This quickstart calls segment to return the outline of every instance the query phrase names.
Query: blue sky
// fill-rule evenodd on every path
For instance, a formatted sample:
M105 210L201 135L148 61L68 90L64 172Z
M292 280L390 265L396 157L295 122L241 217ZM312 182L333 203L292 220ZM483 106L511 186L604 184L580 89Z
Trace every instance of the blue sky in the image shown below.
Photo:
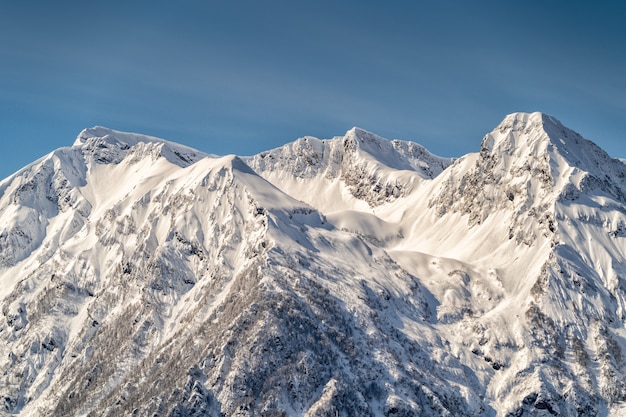
M55 148L70 145L81 129L95 125L155 135L211 153L247 155L282 145L306 134L328 139L356 125L388 138L414 140L441 156L457 156L478 150L481 140L506 114L517 111L541 111L554 115L566 125L602 146L614 157L626 157L626 30L622 19L626 14L626 2L620 1L387 1L235 1L25 1L0 2L0 179Z

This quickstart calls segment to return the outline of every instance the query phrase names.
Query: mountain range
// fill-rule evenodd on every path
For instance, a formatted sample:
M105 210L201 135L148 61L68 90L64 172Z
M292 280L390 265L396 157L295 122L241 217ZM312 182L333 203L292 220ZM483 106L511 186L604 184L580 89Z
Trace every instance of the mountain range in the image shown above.
M333 139L306 138L253 156L214 156L158 138L97 127L82 130L71 147L59 148L0 182L0 374L0 415L42 416L605 416L626 414L626 165L545 113L513 113L479 142L479 151L456 158L441 158L412 141L388 140L356 127Z

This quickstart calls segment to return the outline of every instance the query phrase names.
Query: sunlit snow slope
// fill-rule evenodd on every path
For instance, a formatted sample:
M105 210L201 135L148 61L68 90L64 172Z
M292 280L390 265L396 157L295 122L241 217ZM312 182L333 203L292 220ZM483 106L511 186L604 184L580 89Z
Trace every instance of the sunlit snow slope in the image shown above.
M513 113L483 139L478 152L455 160L437 157L415 143L382 138L357 128L327 141L308 137L252 157L214 157L165 140L98 127L82 131L72 146L55 151L0 182L0 368L0 414L30 416L508 416L540 415L595 416L618 415L626 402L626 165L545 114Z

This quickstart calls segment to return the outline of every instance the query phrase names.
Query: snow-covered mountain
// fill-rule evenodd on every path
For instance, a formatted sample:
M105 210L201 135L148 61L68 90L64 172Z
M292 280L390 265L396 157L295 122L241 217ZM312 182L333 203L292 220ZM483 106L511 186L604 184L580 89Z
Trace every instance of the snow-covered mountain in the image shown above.
M308 137L252 157L208 155L165 140L98 127L82 131L72 146L56 150L0 182L0 336L0 395L4 402L0 414L27 416L416 416L620 415L626 400L626 165L545 114L513 113L481 141L480 151L455 160L437 157L415 143L385 139L357 128L327 141Z

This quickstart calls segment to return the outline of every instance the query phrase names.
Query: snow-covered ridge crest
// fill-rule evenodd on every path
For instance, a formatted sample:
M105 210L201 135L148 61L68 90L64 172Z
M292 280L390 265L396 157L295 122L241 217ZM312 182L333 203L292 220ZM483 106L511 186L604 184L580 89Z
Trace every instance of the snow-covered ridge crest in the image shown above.
M109 143L120 144L124 143L129 146L133 146L140 142L166 143L166 140L147 135L140 134L120 131L101 126L95 126L90 128L86 128L81 131L74 142L73 146L81 146L91 139L96 138L101 138L107 140Z
M547 131L563 130L563 126L558 120L551 116L538 112L530 113L518 112L507 115L503 120L490 134L486 135L481 144L481 151L491 152L499 146L504 146L508 150L525 146L530 146L530 141L527 139L533 139L533 143L537 139L549 141L552 139Z
M289 194L324 211L344 210L357 208L365 211L392 201L411 192L418 183L432 179L441 173L453 162L453 158L444 158L434 155L417 143L398 140L388 140L358 127L347 130L346 135L324 140L309 136L304 137L283 146L245 159L252 169Z
M261 171L272 171L278 169L289 169L297 176L303 178L314 176L325 169L328 178L337 176L346 163L357 162L362 164L370 162L396 170L414 171L424 178L432 178L436 176L453 162L454 158L445 158L434 155L422 146L414 142L395 139L389 140L358 127L353 127L343 136L337 136L330 139L320 139L310 136L300 138L293 142L245 159Z
M125 158L131 148L141 148L144 154L148 149L155 156L162 156L172 163L181 166L187 166L209 155L189 147L152 136L119 131L100 126L96 126L91 128L87 128L80 132L72 146L82 148L83 153L92 153L95 161L101 163L118 162Z
M424 147L414 142L396 139L389 140L363 129L358 127L354 127L348 131L344 137L344 144L348 143L354 150L358 149L372 157L377 161L384 164L390 168L400 170L411 170L416 172L426 178L432 178L436 176L454 161L452 158L443 158L435 155L430 152Z

